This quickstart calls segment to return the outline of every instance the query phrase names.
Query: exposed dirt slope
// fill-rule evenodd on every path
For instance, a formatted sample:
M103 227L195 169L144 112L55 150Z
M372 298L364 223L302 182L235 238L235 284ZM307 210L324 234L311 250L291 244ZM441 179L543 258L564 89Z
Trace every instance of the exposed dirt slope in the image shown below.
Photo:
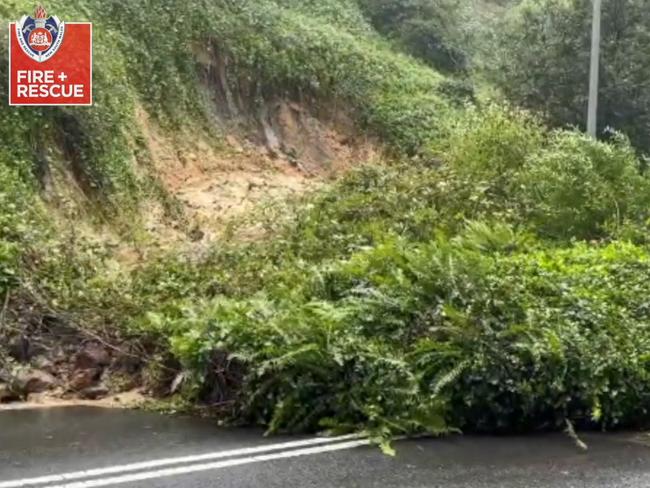
M156 173L166 190L181 203L189 222L189 236L192 241L213 240L227 221L245 213L260 204L311 190L357 164L380 157L380 151L372 141L358 133L349 119L340 114L334 119L323 121L314 116L300 104L291 102L272 102L266 106L264 123L237 129L232 121L228 122L231 131L220 148L198 136L189 148L186 141L181 148L142 112L139 118ZM158 234L167 226L160 217L160 209L153 208L149 214L148 230ZM187 237L176 233L172 241L183 240Z
M172 249L194 253L209 248L232 219L242 218L256 206L312 190L357 164L380 157L379 148L359 132L342 112L331 110L325 118L297 102L273 101L264 104L261 113L238 119L222 117L219 122L223 131L229 134L217 143L204 134L172 134L164 130L141 109L138 114L139 130L145 141L148 164L140 163L139 172L151 172L181 211L172 218L158 199L147 199L142 209L146 238L125 240L108 225L101 225L91 220L93 202L66 165L52 167L44 189L45 202L71 236L79 235L112 246L116 272L126 272L130 267L146 262L149 255ZM98 335L80 334L81 329L68 327L54 314L47 320L33 323L26 312L20 327L8 337L8 350L13 366L4 376L0 375L0 402L25 401L47 406L57 404L60 400L90 402L103 400L103 405L121 405L137 403L144 395L170 393L177 372L171 366L163 379L157 378L152 382L147 377L145 351L139 351L136 345L105 341Z

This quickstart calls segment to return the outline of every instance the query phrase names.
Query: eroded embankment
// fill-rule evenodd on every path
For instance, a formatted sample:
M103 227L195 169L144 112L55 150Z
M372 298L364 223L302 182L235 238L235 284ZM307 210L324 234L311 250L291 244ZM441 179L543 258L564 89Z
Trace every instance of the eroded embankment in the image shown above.
M274 97L253 107L246 92L237 81L225 85L222 62L210 60L201 65L206 93L210 93L214 127L225 136L213 141L204 133L191 134L173 133L163 128L141 106L137 112L137 131L141 134L147 154L136 164L136 170L157 181L167 200L172 202L176 211L171 217L160 199L148 198L140 205L141 235L137 240L125 238L108 225L90 220L88 208L94 198L74 170L74 158L61 146L53 157L44 159L41 183L44 201L61 226L71 229L70 246L86 239L104 251L101 259L108 260L107 279L146 266L149 259L162 253L181 252L197 256L208 252L218 241L225 228L232 223L243 228L241 238L256 239L255 227L241 224L254 209L309 192L334 179L356 165L381 158L380 147L356 127L352 118L341 108L316 99L302 100ZM26 287L6 295L3 335L6 365L0 373L0 403L22 401L48 405L60 402L105 400L104 405L132 404L144 395L164 395L177 390L178 366L170 357L158 357L156 348L143 340L135 341L109 324L91 328L80 322L80 314L62 313L34 288Z

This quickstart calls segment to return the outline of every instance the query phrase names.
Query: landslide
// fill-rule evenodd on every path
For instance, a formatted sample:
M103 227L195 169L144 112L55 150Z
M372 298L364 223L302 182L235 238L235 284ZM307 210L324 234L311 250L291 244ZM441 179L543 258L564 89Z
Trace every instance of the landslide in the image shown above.
M650 397L650 346L648 294L650 182L642 159L623 134L611 134L608 142L595 141L574 130L551 130L535 115L504 104L473 99L466 80L443 74L410 56L412 38L392 39L378 35L354 0L301 1L293 0L132 2L88 0L51 3L61 17L96 22L96 104L93 109L2 109L0 159L0 335L0 398L14 400L42 390L92 398L136 388L165 399L166 407L219 415L223 421L262 425L271 432L366 431L388 451L391 436L457 431L512 432L582 428L605 429L648 425ZM0 7L4 18L15 18L30 7L16 0Z
M255 217L328 183L361 163L378 162L390 155L420 153L447 105L440 87L445 78L394 50L374 31L354 2L335 2L318 6L289 1L218 2L72 2L52 1L46 8L64 20L94 22L94 107L1 108L2 143L0 147L0 294L3 298L0 320L0 397L6 401L44 396L95 398L139 387L150 393L167 393L179 370L178 360L153 338L131 329L148 306L161 298L157 290L144 290L160 263L203 260L235 234L246 242L264 236L267 228ZM34 8L25 1L9 1L0 6L0 18L9 23ZM6 32L0 40L0 77L7 68ZM102 360L83 361L78 358L98 354Z

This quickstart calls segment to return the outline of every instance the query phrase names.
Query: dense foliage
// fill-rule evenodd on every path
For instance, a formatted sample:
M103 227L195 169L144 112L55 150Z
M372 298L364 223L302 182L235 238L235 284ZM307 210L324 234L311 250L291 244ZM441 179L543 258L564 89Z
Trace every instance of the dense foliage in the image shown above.
M377 30L391 38L411 54L441 70L451 72L463 71L467 66L467 57L463 50L461 14L463 7L458 0L360 0L360 4Z
M436 240L422 245L397 239L354 254L350 259L313 268L307 279L275 300L266 294L239 301L220 297L203 304L186 304L172 319L154 321L167 333L172 333L171 348L201 383L210 378L214 351L233 351L231 359L244 363L248 370L237 414L275 429L302 430L329 427L370 429L377 434L445 431L452 427L486 430L504 430L560 427L567 418L585 425L624 426L645 419L648 396L648 346L646 294L647 251L632 245L576 246L562 250L526 251L510 228L492 228L475 224L453 241Z
M443 432L453 428L506 431L561 427L567 419L585 427L633 425L647 420L648 382L647 275L650 257L645 244L649 180L638 172L639 162L625 139L609 146L571 132L546 133L535 119L523 113L494 106L457 119L447 141L431 149L445 161L440 168L421 165L361 168L328 190L270 214L266 223L274 239L219 249L198 274L216 280L184 298L168 300L136 321L138 327L170 336L169 345L193 379L186 392L189 398L213 400L215 388L223 393L223 383L215 379L216 370L242 384L231 411L236 417L268 425L271 430L351 429L366 428L379 438L398 433ZM199 283L195 269L175 275L172 289ZM166 285L165 296L179 296Z

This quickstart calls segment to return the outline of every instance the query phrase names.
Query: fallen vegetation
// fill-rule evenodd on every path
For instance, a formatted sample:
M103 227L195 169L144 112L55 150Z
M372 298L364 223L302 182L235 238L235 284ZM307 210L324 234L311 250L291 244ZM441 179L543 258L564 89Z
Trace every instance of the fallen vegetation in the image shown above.
M638 172L639 162L625 139L610 146L567 131L549 134L530 116L492 106L460 118L439 151L443 166L416 165L362 168L328 189L268 218L270 239L218 251L199 271L224 286L212 297L193 293L146 314L140 328L169 336L169 346L188 373L187 396L209 402L229 379L244 385L229 405L236 417L269 425L272 430L369 429L378 436L420 432L438 433L457 428L486 431L517 431L562 428L567 419L583 427L631 426L645 419L648 391L646 284L648 257L645 245L647 205L636 205L650 194L649 180ZM178 289L197 283L196 276L181 274ZM576 165L589 169L576 175Z

